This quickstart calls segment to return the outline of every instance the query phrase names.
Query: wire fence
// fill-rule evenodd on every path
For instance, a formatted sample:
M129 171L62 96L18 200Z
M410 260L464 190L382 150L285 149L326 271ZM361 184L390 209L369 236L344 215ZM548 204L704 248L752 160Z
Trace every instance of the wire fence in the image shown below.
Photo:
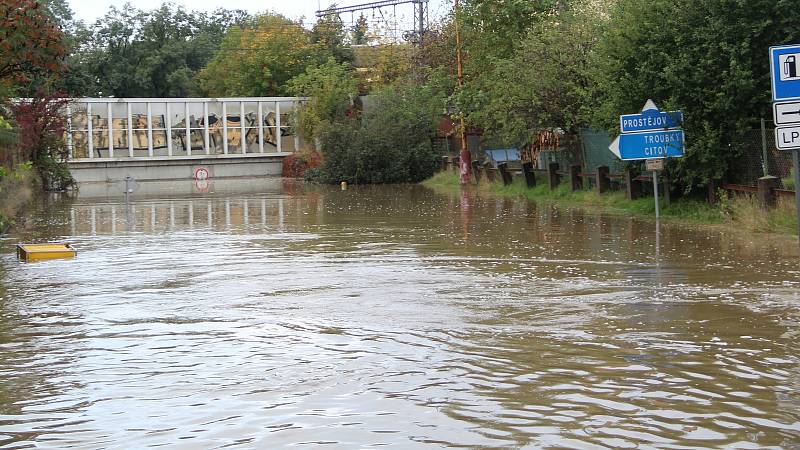
M791 152L777 149L775 141L775 136L772 128L768 128L763 131L759 129L747 130L741 142L741 155L735 159L729 172L729 179L730 183L752 186L756 186L758 178L768 175L779 177L785 187L792 174L792 157Z

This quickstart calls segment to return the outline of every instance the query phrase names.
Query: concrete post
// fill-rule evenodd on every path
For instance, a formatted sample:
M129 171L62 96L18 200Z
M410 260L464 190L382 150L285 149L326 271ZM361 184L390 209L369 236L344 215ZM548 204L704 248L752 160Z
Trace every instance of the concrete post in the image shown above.
M533 162L526 162L522 164L522 169L525 180L527 187L533 187L536 185L535 174L533 170Z
M472 161L472 165L474 178L476 183L480 182L481 172L481 164L477 161Z
M494 182L495 178L494 168L493 167L491 162L486 162L484 165L484 169L486 176L486 177L489 182Z
M609 190L610 186L609 170L609 166L598 166L596 172L596 184L598 193L602 194Z
M636 178L632 173L630 169L625 169L625 177L627 200L634 200L640 198L642 195L642 186L641 181L636 179Z
M757 184L758 189L757 193L759 204L762 208L767 209L774 207L777 201L777 197L775 189L779 188L780 181L777 177L771 176L766 176L758 179Z
M555 190L560 183L560 175L558 174L559 164L555 162L548 164L548 183L551 190Z
M573 192L583 189L583 180L581 176L581 171L582 167L579 165L570 165L570 171L571 187Z
M507 163L503 162L503 163L498 164L498 170L501 176L504 185L508 185L512 184L513 179L511 174L508 169Z
M448 169L449 161L449 157L447 156L442 156L441 159L442 163L441 164L441 169L442 171L446 171Z
M719 199L717 190L719 186L715 180L710 180L708 186L707 198L707 202L710 206L714 206L718 203Z

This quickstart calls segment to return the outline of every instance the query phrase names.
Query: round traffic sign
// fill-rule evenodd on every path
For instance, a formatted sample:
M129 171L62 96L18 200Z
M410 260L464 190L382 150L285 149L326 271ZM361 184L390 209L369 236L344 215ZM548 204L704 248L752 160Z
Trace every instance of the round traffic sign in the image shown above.
M194 179L197 180L206 180L210 179L210 173L208 169L204 167L198 167L194 172Z

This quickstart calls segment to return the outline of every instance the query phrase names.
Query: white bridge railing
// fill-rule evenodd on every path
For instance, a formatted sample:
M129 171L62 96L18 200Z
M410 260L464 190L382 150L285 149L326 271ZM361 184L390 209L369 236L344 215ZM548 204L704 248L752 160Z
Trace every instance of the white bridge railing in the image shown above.
M234 157L252 154L295 152L304 144L292 125L293 113L296 107L307 99L296 97L254 97L250 98L88 98L74 99L67 108L68 124L65 138L71 161L78 161L111 158L128 158L179 157L209 155Z

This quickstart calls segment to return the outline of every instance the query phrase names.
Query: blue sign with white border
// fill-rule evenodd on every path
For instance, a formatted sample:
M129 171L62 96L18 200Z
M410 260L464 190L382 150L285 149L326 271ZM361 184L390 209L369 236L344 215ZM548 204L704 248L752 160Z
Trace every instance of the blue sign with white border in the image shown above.
M651 99L648 99L639 114L620 115L621 134L609 145L609 150L621 160L631 160L654 159L684 156L685 139L683 131L680 127L683 121L683 115L682 111L662 112Z
M793 45L774 46L769 48L770 56L770 69L773 101L778 101L800 99L800 44L791 44Z
M666 112L655 109L648 109L638 114L630 114L620 116L620 128L622 133L626 133L647 131L679 129L683 121L683 113L679 111Z
M630 160L651 159L671 157L680 157L684 156L684 149L685 143L683 130L672 130L668 131L660 131L636 133L624 134L619 135L608 148L621 160Z

